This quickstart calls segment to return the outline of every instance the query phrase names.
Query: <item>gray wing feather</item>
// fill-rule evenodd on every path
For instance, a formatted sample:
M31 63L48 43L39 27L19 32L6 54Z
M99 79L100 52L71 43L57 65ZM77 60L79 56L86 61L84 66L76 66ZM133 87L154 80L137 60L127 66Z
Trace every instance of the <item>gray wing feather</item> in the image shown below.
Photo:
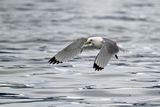
M93 68L95 68L95 70L99 70L97 71L104 69L105 65L106 66L113 54L108 51L110 50L109 47L105 44L104 43L100 51L96 57L94 63Z
M75 57L77 54L81 53L82 49L82 45L83 46L87 39L88 38L82 38L78 39L74 41L69 45L59 52L47 62L55 64L61 63Z
M112 54L117 53L119 52L119 48L116 43L116 42L109 39L104 38L105 42L104 44L107 46L108 52Z

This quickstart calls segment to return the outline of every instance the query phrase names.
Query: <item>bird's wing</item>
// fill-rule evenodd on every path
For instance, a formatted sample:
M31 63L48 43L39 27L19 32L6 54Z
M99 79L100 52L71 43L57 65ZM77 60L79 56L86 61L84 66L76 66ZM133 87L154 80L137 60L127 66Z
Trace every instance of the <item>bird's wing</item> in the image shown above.
M113 46L108 46L111 44L103 44L103 45L100 51L96 57L94 63L93 67L94 69L99 71L100 70L104 69L105 65L106 66L113 54L109 52L112 51L109 49Z
M82 49L82 47L86 41L88 39L86 38L82 38L78 39L74 41L69 45L59 52L48 61L51 65L51 63L56 64L61 63L75 57L77 54L81 53Z

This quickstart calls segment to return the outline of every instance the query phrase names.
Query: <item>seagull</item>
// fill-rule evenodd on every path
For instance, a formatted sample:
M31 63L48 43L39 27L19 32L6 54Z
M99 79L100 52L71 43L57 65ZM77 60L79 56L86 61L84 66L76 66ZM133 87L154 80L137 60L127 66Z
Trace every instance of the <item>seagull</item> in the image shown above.
M118 59L117 52L118 54L119 50L124 51L124 49L120 48L115 41L105 38L97 36L93 36L93 37L84 38L84 37L74 40L73 42L63 49L53 56L48 62L51 64L57 64L65 62L73 58L77 55L81 53L85 50L89 50L98 49L100 50L98 54L95 58L93 66L96 72L97 71L104 69L104 68L108 63L112 56L115 56L116 59Z

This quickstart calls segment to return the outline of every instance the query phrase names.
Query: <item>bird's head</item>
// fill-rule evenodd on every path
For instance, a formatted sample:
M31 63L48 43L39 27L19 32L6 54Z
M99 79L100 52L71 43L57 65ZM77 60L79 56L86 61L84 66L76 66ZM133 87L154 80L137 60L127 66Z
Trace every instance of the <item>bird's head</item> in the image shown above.
M89 37L85 43L84 46L88 46L86 47L90 46L101 47L103 41L104 41L102 37Z

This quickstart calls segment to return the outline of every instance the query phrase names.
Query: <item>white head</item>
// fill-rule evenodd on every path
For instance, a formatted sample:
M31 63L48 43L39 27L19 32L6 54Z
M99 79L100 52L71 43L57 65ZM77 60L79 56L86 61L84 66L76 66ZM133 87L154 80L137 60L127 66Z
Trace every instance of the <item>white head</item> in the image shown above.
M94 46L98 48L101 48L103 41L104 41L102 37L89 37L86 42L85 45L90 46Z

